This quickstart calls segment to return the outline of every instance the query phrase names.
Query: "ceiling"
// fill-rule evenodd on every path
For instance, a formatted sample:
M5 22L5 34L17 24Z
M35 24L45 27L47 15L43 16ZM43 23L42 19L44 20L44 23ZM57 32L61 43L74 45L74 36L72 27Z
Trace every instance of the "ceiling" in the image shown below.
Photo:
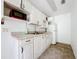
M65 13L70 12L72 6L72 2L74 1L70 0L65 0L65 2L66 3L62 4L61 3L62 0L30 0L31 3L38 9L46 15L49 16L53 16Z

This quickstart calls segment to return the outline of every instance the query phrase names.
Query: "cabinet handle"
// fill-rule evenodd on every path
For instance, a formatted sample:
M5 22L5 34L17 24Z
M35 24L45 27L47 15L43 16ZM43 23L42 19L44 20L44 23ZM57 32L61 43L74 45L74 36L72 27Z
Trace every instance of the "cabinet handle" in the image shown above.
M21 1L20 7L22 8L22 0Z
M26 42L30 42L30 40L26 40L28 41L24 41Z
M24 3L23 5L23 0L21 0L20 8L24 9L25 7Z
M23 53L23 49L24 50L22 46L21 48L21 53Z

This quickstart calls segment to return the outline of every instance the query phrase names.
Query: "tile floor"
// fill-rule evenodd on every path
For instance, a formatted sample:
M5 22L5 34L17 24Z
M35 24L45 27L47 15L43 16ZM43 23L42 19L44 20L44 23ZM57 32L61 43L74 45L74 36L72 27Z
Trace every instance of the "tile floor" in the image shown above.
M58 43L55 45L50 45L50 47L37 59L75 59L72 49L70 45L62 44L63 43Z

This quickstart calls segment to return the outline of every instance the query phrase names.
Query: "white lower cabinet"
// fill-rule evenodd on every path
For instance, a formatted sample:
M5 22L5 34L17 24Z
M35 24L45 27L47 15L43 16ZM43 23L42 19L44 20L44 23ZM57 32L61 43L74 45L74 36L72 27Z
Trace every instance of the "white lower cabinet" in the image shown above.
M33 40L31 39L29 40L24 40L26 41L22 42L22 46L20 48L21 50L20 51L21 55L20 53L20 59L33 59Z
M22 59L33 59L33 50L32 52L33 49L32 44L28 44L28 45L23 46L23 50L25 50L23 52Z
M41 38L40 47L41 45L41 54L45 51L46 47L46 40L45 35L42 35Z
M2 42L1 40L2 44L1 42L2 48L2 53L1 57L3 57L0 59L38 59L41 54L42 56L42 54L49 46L52 42L49 36L51 36L47 34L47 35L42 34L36 35L32 36L34 37L29 37L27 40L27 36L25 39L23 36L24 39L19 38L21 39L17 38L13 38L15 37L11 36L11 33L7 32L8 33L4 32L0 34L2 34ZM5 36L5 37L4 38L4 36ZM5 42L5 40L6 40L6 41ZM4 53L4 51L5 51L5 52ZM5 56L5 57L4 58L4 56Z
M41 34L41 35L35 37L34 40L34 59L38 59L41 54L49 47L52 42L50 38L49 40L49 35L45 35Z
M29 39L31 40L27 39L29 40L25 40L21 41L21 46L19 52L20 50L20 55L19 53L20 57L19 59L38 59L45 50L49 47L52 42L49 36L51 35L46 34L42 34L40 35L34 35L34 37L32 38Z
M40 51L40 39L38 37L34 37L34 59L37 59L39 57Z
M50 39L50 35L46 35L46 44L48 48L49 46L52 42L51 37Z

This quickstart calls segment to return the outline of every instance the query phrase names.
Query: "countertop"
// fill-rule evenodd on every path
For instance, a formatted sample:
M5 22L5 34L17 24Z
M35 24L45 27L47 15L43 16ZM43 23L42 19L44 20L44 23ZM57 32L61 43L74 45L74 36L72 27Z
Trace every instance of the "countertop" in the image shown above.
M43 36L50 34L50 32L48 32L37 34L28 34L24 32L12 32L11 35L19 40L23 40L28 39L35 37L41 36L45 35Z

